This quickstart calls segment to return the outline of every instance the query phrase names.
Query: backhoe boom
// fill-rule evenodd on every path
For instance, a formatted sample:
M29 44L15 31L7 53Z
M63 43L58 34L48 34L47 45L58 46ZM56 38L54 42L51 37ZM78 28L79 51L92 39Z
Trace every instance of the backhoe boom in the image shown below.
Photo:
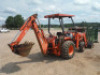
M20 33L18 37L16 36L15 38L17 37L16 41L15 39L9 44L9 45L12 51L15 52L14 49L15 51L14 46L20 45L19 44L20 42L23 38L29 29L32 28L34 31L36 36L41 49L43 54L46 55L47 54L47 50L48 44L46 39L44 35L44 33L42 29L40 31L36 22L37 16L37 14L33 14L35 15L30 16L28 19L20 29Z

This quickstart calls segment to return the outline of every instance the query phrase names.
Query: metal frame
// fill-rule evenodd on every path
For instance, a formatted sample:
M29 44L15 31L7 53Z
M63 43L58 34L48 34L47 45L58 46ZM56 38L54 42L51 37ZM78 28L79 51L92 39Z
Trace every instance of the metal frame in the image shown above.
M60 25L63 33L64 33L64 27L63 22L63 18L61 18L63 17L59 18Z
M75 26L74 21L72 17L70 17L72 21L73 25L74 26Z
M63 17L59 17L59 20L62 31L64 34L64 28L63 21ZM53 34L50 32L51 24L51 18L48 18L48 32L51 36ZM68 17L72 19L71 20L73 24L74 27L75 25L72 17Z

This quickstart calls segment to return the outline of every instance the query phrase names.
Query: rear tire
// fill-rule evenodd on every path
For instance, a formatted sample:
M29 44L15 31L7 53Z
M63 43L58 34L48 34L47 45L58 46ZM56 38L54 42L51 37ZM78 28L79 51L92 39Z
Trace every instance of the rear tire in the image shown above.
M71 41L66 41L62 44L61 49L61 57L65 59L69 59L73 57L75 53L75 46L73 42Z

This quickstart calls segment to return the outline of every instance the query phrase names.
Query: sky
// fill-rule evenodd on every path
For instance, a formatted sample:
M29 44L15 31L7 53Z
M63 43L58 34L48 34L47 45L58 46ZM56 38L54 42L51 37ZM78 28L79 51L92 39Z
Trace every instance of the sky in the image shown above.
M26 19L30 16L36 13L38 13L38 15L39 19L42 24L46 24L47 23L47 19L44 18L45 15L60 13L64 14L68 14L75 15L74 20L76 22L80 22L84 21L89 22L100 22L100 0L0 0L0 25L4 24L7 17L10 16L15 16L16 14L20 14L22 15L24 19Z

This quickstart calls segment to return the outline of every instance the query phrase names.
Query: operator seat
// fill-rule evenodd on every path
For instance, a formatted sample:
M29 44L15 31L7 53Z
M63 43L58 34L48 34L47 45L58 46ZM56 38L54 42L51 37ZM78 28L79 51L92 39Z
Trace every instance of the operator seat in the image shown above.
M61 32L57 32L57 36L60 37L58 36L65 35Z

